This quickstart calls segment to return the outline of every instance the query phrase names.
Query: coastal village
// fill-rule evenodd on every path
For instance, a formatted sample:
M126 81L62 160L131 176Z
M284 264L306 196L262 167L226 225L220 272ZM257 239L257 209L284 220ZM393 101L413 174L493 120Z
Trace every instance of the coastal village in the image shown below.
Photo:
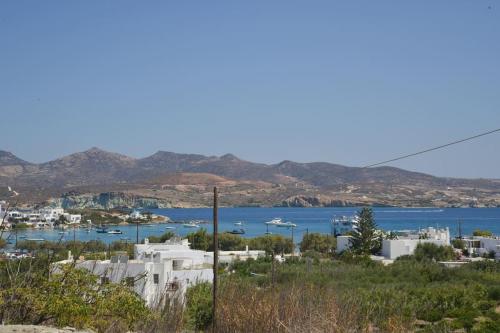
M66 259L51 263L54 275L66 265L73 265L77 268L84 269L99 277L99 283L119 283L123 281L152 308L157 307L174 294L183 298L190 286L213 281L214 251L206 251L192 248L189 238L174 236L162 242L150 242L148 237L133 245L133 257L126 252L117 252L104 259L88 259L83 255L76 256L69 249ZM375 230L375 237L381 240L380 250L370 256L371 260L387 265L393 264L398 258L413 255L417 247L428 244L439 247L453 247L454 259L438 261L441 265L452 268L459 267L474 261L491 260L500 261L500 238L493 235L476 235L451 237L449 228L426 227L415 231L391 231ZM118 229L108 230L83 218L81 214L70 214L62 208L47 207L38 209L7 209L1 207L9 207L8 202L1 202L0 211L1 228L6 234L22 228L42 229L48 232L70 228L82 228L90 232L118 232ZM350 216L331 219L332 234L335 238L335 248L329 249L338 255L350 252L353 245L353 235L360 227L360 216ZM250 249L247 244L244 250L219 251L219 264L230 265L236 262L265 258L268 254L265 249ZM114 213L113 217L121 223L157 221L172 222L168 217L160 217L135 210L125 214ZM17 248L17 244L7 244L2 254L4 259L15 260L34 256ZM301 257L304 253L299 252L299 243L293 245L290 252L274 253L272 258L278 264L292 257ZM297 228L296 224L276 218L264 223L269 231L269 226L290 229ZM195 221L183 225L199 228ZM44 239L24 239L28 241L44 242ZM241 227L242 223L238 221L237 225Z

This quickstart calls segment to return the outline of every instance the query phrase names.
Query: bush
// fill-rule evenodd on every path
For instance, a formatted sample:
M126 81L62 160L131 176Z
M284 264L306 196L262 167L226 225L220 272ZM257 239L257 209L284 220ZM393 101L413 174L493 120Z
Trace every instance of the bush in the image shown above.
M0 316L3 322L14 324L52 324L60 327L69 326L80 328L91 327L105 332L111 325L118 325L128 330L133 330L138 320L148 320L149 312L140 298L126 287L118 284L109 284L99 285L97 277L84 270L76 269L70 266L65 266L60 273L51 274L50 279L44 270L36 271L34 267L29 267L24 271L19 271L12 281L2 283L0 291ZM8 269L5 265L2 269Z
M159 236L149 236L148 238L150 243L163 243L168 240L174 237L175 235L173 232L169 231L168 231Z
M493 232L486 230L477 229L473 231L473 236L487 237L491 237Z
M187 234L186 238L188 238L188 239L191 244L191 248L194 249L206 251L211 250L213 250L212 242L212 235L208 234L206 229L201 229L197 231L196 232Z
M455 258L455 254L451 246L442 246L431 243L421 243L417 245L417 246L414 252L414 257L420 261L424 260L441 261L451 260Z
M223 233L218 236L219 249L225 251L231 251L244 250L246 245L245 241L242 237L228 233Z
M456 249L459 249L464 250L466 246L466 242L464 240L458 239L454 239L451 241L451 245Z
M212 285L208 283L201 283L188 288L186 295L186 310L188 318L188 323L191 328L197 330L206 330L212 323Z
M249 247L250 249L261 250L265 250L268 255L273 253L278 254L292 253L294 246L290 238L286 238L281 235L267 235L253 238L248 241Z
M328 254L333 252L336 245L336 240L334 236L317 233L309 233L304 236L300 244L300 251L303 252L309 251L311 250L323 254Z

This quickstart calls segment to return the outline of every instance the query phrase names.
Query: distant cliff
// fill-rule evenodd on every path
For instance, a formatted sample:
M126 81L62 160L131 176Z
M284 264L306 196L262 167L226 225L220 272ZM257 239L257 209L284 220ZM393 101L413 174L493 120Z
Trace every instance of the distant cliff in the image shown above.
M50 200L53 206L59 206L68 209L82 209L86 208L101 209L110 209L120 207L143 208L153 209L160 208L168 208L172 206L156 198L139 197L135 195L121 192L105 192L107 193L76 195L65 195L60 198Z

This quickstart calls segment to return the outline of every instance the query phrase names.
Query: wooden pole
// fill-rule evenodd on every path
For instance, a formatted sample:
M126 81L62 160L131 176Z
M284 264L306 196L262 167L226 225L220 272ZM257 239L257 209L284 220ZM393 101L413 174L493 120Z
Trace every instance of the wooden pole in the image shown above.
M213 271L213 293L212 316L212 326L213 332L217 332L217 287L218 279L217 281L218 273L218 194L217 187L214 187L213 215L213 246L214 250Z
M137 219L136 224L136 244L139 244L139 222Z

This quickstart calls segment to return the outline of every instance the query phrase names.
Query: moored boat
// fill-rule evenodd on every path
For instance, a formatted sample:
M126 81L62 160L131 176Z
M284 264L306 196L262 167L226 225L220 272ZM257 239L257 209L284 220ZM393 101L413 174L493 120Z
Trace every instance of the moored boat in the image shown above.
M281 218L275 218L270 221L266 222L263 222L268 225L276 225L282 223L283 223Z
M234 229L231 231L227 231L227 233L234 234L245 234L245 230L243 229Z

